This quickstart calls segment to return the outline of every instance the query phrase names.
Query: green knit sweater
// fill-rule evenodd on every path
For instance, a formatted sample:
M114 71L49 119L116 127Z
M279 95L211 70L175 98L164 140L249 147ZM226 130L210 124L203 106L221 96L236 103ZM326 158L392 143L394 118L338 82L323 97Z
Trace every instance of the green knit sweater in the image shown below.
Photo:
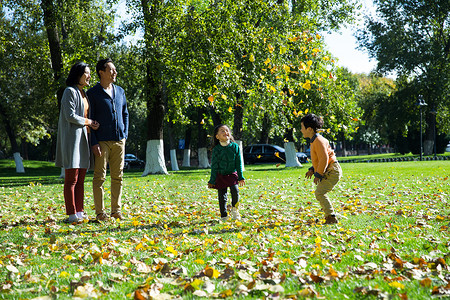
M242 164L239 147L235 142L231 142L226 146L216 145L213 149L212 154L211 171L211 175L209 183L214 184L216 183L216 178L218 173L223 175L227 175L237 171L238 177L238 181L246 179L243 177Z

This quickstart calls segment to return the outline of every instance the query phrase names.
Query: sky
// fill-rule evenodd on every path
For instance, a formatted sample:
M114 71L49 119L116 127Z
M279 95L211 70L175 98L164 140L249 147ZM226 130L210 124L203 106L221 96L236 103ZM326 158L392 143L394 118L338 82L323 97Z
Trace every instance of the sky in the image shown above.
M353 73L369 73L376 68L377 61L374 59L370 59L369 55L366 51L357 49L357 41L354 35L358 27L363 25L362 19L359 19L356 24L342 29L338 32L330 34L324 34L324 39L328 50L338 59L337 64L347 68ZM375 14L375 8L371 0L361 0L362 7L360 11L364 14Z
M336 64L346 68L353 73L362 73L369 74L376 67L377 61L373 59L370 59L368 53L362 50L357 50L357 43L356 39L353 35L353 29L347 28L338 33L327 34L323 36L328 49L337 59Z

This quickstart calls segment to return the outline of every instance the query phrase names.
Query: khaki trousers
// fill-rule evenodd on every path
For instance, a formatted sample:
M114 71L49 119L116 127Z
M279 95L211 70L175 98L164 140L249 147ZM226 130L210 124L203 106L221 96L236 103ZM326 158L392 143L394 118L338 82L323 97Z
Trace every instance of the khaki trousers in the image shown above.
M100 141L99 144L102 155L99 157L95 156L93 186L93 193L96 215L100 214L105 212L104 201L104 189L103 185L106 179L107 165L109 163L111 182L111 214L121 211L121 199L123 180L124 157L125 151L125 139L118 141Z
M327 194L327 193L331 191L338 182L342 176L342 171L341 167L338 162L335 162L330 164L327 168L325 172L324 177L317 185L315 193L316 198L319 202L326 216L334 214L334 210Z

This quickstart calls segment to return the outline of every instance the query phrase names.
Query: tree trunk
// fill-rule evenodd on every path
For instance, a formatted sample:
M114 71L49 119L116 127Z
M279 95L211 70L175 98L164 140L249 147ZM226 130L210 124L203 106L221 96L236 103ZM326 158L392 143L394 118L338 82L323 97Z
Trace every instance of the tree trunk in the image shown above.
M60 104L63 93L65 86L64 82L62 82L62 78L63 62L62 55L61 44L58 32L57 22L57 18L54 7L53 0L41 0L41 6L43 13L44 24L46 28L47 33L47 37L49 45L52 68L54 76L54 81L56 92L57 97L58 109L60 108ZM49 152L49 157L52 161L54 158L54 153L56 153L56 135L52 135L51 148Z
M10 141L13 154L15 162L16 170L17 173L25 173L23 162L20 155L19 146L18 146L15 133L10 123L10 119L8 117L4 107L2 103L0 103L0 114L2 117L6 131Z
M234 113L234 117L233 136L240 149L240 157L243 170L244 172L245 170L244 166L243 147L242 137L243 135L243 122L244 108L243 110L244 104L244 99L241 94L237 93L236 94L237 104L236 104Z
M433 154L434 150L434 138L435 140L434 132L434 128L436 120L436 114L428 113L426 119L426 123L427 125L425 130L424 147L424 155L429 155Z
M173 130L172 126L170 122L168 122L167 125L168 130L169 134L169 141L170 155L171 167L172 171L179 171L178 163L177 158L177 154L176 152L177 148L177 144L173 135Z
M191 152L190 147L192 132L192 128L190 127L188 127L185 132L185 145L183 153L183 159L182 166L185 167L190 167L190 156Z
M197 117L198 135L198 167L201 168L205 169L210 167L209 158L208 160L207 139L207 133L203 126L204 124L203 120L205 112L205 108L199 108Z
M268 144L269 140L269 135L270 131L271 123L270 119L267 113L265 113L263 119L262 123L262 127L261 134L259 142L261 144Z
M52 0L41 0L41 7L43 11L43 17L45 26L47 31L47 35L51 57L52 67L54 75L54 80L56 84L60 78L63 68L62 55L60 41L57 26L57 16L56 18L53 2Z
M345 133L343 132L341 132L342 142L342 156L347 157L346 142L345 137Z
M297 158L295 146L293 140L294 142L293 132L293 128L287 128L284 137L285 142L284 145L285 149L286 167L300 167L302 166L298 160Z
M295 147L294 142L288 142L284 143L286 162L286 167L300 167L302 166L300 162L298 160Z
M148 139L147 143L146 160L146 166L142 176L150 174L168 174L165 164L163 145L163 124L165 113L165 108L163 96L164 91L163 88L161 63L157 47L157 41L158 37L155 29L157 17L159 10L158 6L162 4L158 1L141 0L144 23L145 59L146 65L146 81L145 92L147 99L147 119L148 123L147 134Z
M213 120L214 127L219 126L217 125L222 124L222 119L220 115L216 112L213 106L209 106L210 113Z
M29 159L28 152L28 144L26 140L27 139L22 138L21 141L21 155L24 160L28 160Z

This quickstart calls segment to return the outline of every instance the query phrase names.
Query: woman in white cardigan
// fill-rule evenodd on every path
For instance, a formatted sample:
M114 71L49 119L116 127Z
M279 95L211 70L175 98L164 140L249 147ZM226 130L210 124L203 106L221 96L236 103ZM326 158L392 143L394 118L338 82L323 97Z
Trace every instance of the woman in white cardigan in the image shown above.
M89 219L84 212L84 181L87 170L90 164L90 150L88 138L89 129L97 130L99 126L98 122L88 118L89 114L89 101L83 88L88 86L91 78L89 66L83 62L79 62L72 66L66 81L67 87L64 92L62 98L58 125L57 144L55 165L65 169L64 194L66 213L69 217L63 221L70 223L77 223Z

